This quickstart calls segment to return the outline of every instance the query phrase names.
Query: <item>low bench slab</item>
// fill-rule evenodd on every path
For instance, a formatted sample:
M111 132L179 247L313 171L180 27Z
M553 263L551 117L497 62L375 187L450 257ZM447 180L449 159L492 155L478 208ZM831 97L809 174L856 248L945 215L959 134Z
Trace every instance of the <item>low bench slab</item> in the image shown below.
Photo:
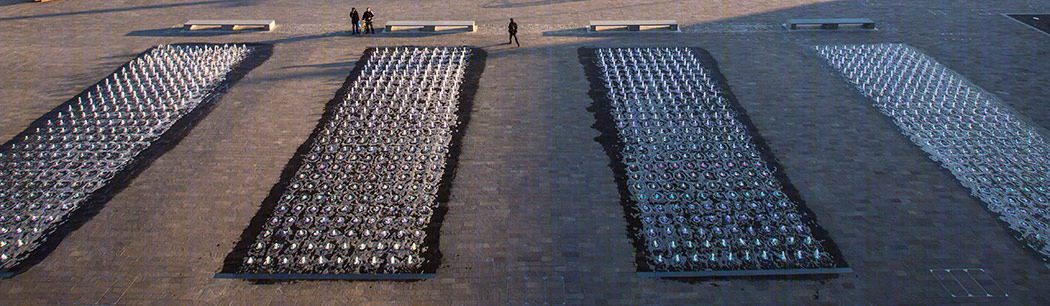
M234 31L250 29L261 29L267 31L273 31L276 26L275 20L190 20L183 24L183 29L188 31L214 29L229 31Z
M607 30L611 28L616 29L621 28L625 28L630 31L639 31L651 29L668 29L672 31L679 31L679 26L676 20L603 20L599 21L589 21L589 31L595 32L596 31Z
M873 20L866 18L833 18L829 19L789 19L787 24L788 28L793 30L798 28L799 25L819 25L821 29L837 29L841 25L859 25L863 28L870 29L875 29L875 23Z
M384 29L385 32L392 32L407 29L419 29L423 31L430 32L442 31L446 30L465 29L471 32L477 32L477 27L475 21L465 21L389 21L385 24Z

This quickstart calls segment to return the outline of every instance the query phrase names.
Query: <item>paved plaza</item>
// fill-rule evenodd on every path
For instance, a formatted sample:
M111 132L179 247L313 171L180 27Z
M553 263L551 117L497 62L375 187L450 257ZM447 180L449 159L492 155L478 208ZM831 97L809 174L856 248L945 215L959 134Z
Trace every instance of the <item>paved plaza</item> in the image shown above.
M273 56L233 85L211 111L173 148L158 158L38 263L10 279L0 279L0 305L86 304L97 305L409 305L862 304L958 304L1045 305L1050 303L1050 266L1021 242L954 177L908 139L859 92L811 50L813 45L857 43L904 43L915 47L989 92L1044 129L1050 127L1050 37L1000 14L1050 12L1046 1L734 0L576 1L572 0L386 1L377 2L244 0L150 1L55 0L46 3L0 0L0 141L11 139L35 120L146 50L163 43L273 43ZM263 283L214 278L299 146L305 141L367 47L406 46L475 46L487 51L439 239L441 259L434 278L417 281L294 281ZM677 280L639 277L627 223L609 158L598 141L589 83L577 53L580 47L694 46L710 51L738 100L810 210L837 245L853 273L822 277L762 277ZM349 7L376 11L377 27L389 20L475 20L480 28L474 33L349 35ZM996 281L995 296L951 297L956 287L939 282L930 269L971 269ZM277 19L275 32L186 33L173 27L191 19ZM675 19L682 25L681 33L586 33L588 20ZM781 26L788 18L865 17L877 21L879 30L788 31ZM519 23L521 48L506 45L506 21L512 17Z

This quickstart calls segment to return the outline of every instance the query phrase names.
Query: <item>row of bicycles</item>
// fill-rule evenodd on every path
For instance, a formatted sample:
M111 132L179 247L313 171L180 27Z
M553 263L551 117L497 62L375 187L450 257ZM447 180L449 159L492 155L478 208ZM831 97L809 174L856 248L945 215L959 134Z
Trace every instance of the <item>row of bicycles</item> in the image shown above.
M471 50L467 48L398 47L376 49L367 59L360 76L348 86L347 95L337 105L328 121L324 122L298 169L279 199L275 210L245 257L241 268L243 273L418 273L426 261L426 231L434 212L437 190L444 171L454 128L458 125L459 92Z
M1050 146L1036 124L1027 121L995 96L986 92L915 48L901 44L871 44L867 45L833 45L816 47L816 52L841 73L860 91L873 100L873 106L892 119L905 135L949 171L992 211L1017 232L1020 239L1044 256L1050 256L1050 163Z
M50 233L97 190L105 185L181 118L193 110L226 79L228 73L253 52L253 47L245 45L162 45L140 56L85 92L40 119L27 130L0 149L0 269L11 268L41 244Z
M753 139L726 97L725 92L691 48L600 48L595 61L606 87L623 163L626 169L626 181L640 226L636 234L647 263L652 271L751 270L774 269L825 268L834 267L834 260L813 233L813 226L784 191L771 166L764 162Z

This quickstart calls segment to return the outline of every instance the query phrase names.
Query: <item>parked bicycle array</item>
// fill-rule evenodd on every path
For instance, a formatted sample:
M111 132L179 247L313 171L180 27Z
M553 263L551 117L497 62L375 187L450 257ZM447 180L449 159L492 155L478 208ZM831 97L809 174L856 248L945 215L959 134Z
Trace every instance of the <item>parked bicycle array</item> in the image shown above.
M813 235L811 228L760 155L755 143L725 97L724 92L690 48L603 48L597 50L597 63L607 88L627 176L627 182L641 227L638 237L645 245L643 251L650 269L657 271L736 270L833 267L832 258Z
M1032 248L1045 256L1050 256L1050 167L1050 145L1033 124L1027 121L1001 101L916 49L902 44L874 44L866 45L816 46L816 51L863 93L874 101L874 106L884 114L891 117L904 134L954 175L1006 223Z
M447 155L454 128L458 125L458 97L471 50L467 48L377 48L367 60L358 79L349 85L346 96L320 130L304 160L278 201L276 209L244 259L243 273L418 273L424 262L426 229L433 214L438 185L445 170Z
M193 110L226 78L227 74L253 51L252 47L244 45L162 45L139 57L83 94L75 98L76 102L49 114L15 140L0 149L0 269L10 268L19 263L94 192L105 185L181 118Z

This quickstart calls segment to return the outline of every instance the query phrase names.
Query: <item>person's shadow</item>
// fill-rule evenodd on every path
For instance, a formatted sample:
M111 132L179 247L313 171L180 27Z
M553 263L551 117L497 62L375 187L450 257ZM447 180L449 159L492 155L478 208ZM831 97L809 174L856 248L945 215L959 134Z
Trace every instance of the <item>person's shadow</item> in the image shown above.
M225 0L204 0L204 1L150 5L111 8L63 12L34 15L0 17L0 21L24 20L33 19L57 17L83 15L94 15L108 13L158 9L166 9L175 7L194 6L223 4ZM0 0L0 6L3 6L22 3L22 2L10 3L18 0ZM29 0L23 3L31 3Z
M0 7L5 6L22 4L26 4L34 2L35 1L29 0L0 0Z
M478 48L488 48L505 45L510 45L506 43L495 43L493 44L481 46L478 46Z

